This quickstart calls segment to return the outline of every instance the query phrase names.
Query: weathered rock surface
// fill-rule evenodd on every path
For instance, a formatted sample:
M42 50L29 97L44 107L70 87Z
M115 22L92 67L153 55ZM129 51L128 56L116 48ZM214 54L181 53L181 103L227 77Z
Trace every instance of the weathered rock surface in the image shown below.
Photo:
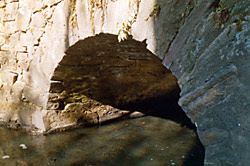
M205 165L243 165L245 166L250 164L249 158L250 154L248 150L250 148L249 129L249 89L250 85L248 80L249 76L250 49L249 26L250 25L249 8L250 1L235 1L230 1L211 2L199 1L197 5L178 33L175 39L171 45L163 61L178 78L178 82L181 88L181 96L179 103L186 113L197 125L198 133L203 144L206 148L206 156Z
M181 97L179 103L183 109L196 125L200 138L206 149L205 165L238 165L246 166L250 165L249 160L250 139L249 131L250 120L249 116L250 94L249 86L250 60L250 14L250 0L193 0L187 1L165 0L112 0L108 1L94 0L87 1L71 0L34 1L24 0L7 1L3 0L0 4L0 122L15 128L31 126L41 132L45 132L64 127L68 127L79 122L99 123L96 117L100 118L96 109L103 106L94 103L99 103L119 105L135 101L142 97L147 98L151 95L169 91L169 87L176 84L163 85L169 72L161 68L153 54L163 60L163 64L173 72L177 78L181 91ZM129 39L119 43L114 39L124 37ZM117 113L116 108L106 105L102 105L110 109ZM107 79L101 78L99 74L103 72L105 76L110 75ZM89 100L92 106L84 109ZM97 93L103 89L111 93ZM141 75L150 76L145 81ZM124 87L120 91L116 88L120 86ZM115 102L111 102L111 98L115 98ZM150 85L147 90L144 85ZM121 84L126 80L128 84Z

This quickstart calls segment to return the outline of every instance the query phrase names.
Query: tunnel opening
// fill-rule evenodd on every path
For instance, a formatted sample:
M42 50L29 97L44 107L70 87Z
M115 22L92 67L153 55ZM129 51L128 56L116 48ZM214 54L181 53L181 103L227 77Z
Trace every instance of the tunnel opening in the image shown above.
M106 34L99 34L99 35L78 41L66 51L66 54L55 70L51 80L50 94L47 109L49 110L48 123L53 124L48 127L49 131L58 128L68 126L84 126L106 124L112 122L142 116L152 116L170 120L175 122L194 131L197 130L195 126L187 116L178 104L180 90L175 77L171 72L162 65L161 60L149 51L146 47L146 42L139 42L129 38L125 41L119 43L116 35ZM186 160L187 165L193 162L196 165L202 165L204 158L204 149L199 140L197 139L196 145L191 149L190 154Z
M91 101L96 101L100 104L105 105L109 105L120 110L128 110L132 112L138 111L144 114L172 120L195 130L195 126L185 114L178 104L180 90L175 77L172 73L161 64L161 60L149 51L146 47L146 42L140 42L136 41L131 38L120 43L117 40L117 36L109 34L99 34L99 35L79 41L68 49L65 56L56 69L52 78L50 92L51 96L48 103L48 110L57 110L61 111L65 109L68 104L90 102L90 106L98 104Z

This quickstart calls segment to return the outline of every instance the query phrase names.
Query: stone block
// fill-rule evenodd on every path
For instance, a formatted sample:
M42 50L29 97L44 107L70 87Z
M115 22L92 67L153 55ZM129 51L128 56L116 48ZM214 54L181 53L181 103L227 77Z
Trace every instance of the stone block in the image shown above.
M9 21L11 22L6 22L5 25L5 32L8 34L12 34L18 31L19 30L17 22L13 21Z
M20 8L24 8L29 9L33 12L40 10L42 6L42 1L27 0L19 0L19 6Z
M46 21L41 12L38 12L36 13L31 16L31 26L35 28L43 28L45 25L45 21Z
M43 68L43 66L37 61L40 59L35 59L34 57L33 61L31 61L29 68L29 77L30 75L29 82L29 86L35 89L40 95L41 96L45 94L49 89L49 81L46 77L46 73L44 73ZM42 92L44 93L41 94L41 92Z
M29 66L29 64L28 53L24 53L18 52L17 55L17 63L18 67L22 69L27 71Z
M213 128L209 129L208 129L204 131L200 131L198 132L200 140L201 140L203 145L206 146L215 144L220 143L224 141L229 138L229 133L227 131L219 129Z
M18 2L12 2L14 3L9 3L6 5L5 20L7 21L11 21L16 20L18 12Z
M5 44L1 46L1 51L10 51L12 48L13 50L12 46L9 45L9 44Z
M0 46L4 44L5 42L6 41L4 36L0 36Z
M5 71L2 71L0 74L0 79L1 81L0 82L10 84L8 85L13 85L13 83L15 83L17 79L18 75L17 73Z
M4 8L0 8L0 19L1 25L4 20L5 14L5 12ZM2 2L1 0L0 3Z
M23 88L22 99L23 100L33 105L37 105L36 106L41 108L45 108L43 99L41 93L40 91L39 93L39 91L27 86L26 86Z
M10 3L17 2L20 0L6 0L6 3Z
M30 10L26 8L19 8L18 12L17 23L18 21L18 26L21 31L26 31L29 25L31 17L31 10Z
M16 102L17 100L17 102L21 101L22 97L22 93L25 86L25 83L21 81L16 81L14 82L15 78L15 76L13 81L14 83L13 85L11 89L12 90L11 99Z
M14 46L19 44L20 40L20 33L18 32L10 35L9 35L8 39L8 43L9 43Z
M49 110L60 110L65 109L62 107L64 107L62 103L60 102L48 102L47 105L46 109Z
M107 106L105 107L109 109L102 109L97 112L99 117L99 121L100 125L102 123L104 123L108 121L120 118L130 114L131 113L130 111L120 110L119 110L115 108L110 108L110 106Z
M5 33L5 26L1 23L0 24L0 33ZM1 22L1 18L0 17L0 22Z
M5 51L1 51L0 49L0 61L1 67L7 63L8 59L8 53Z
M34 51L34 46L38 45L38 39L40 38L44 31L42 30L44 29L33 27L31 27L24 35L22 32L21 37L21 39L23 46L27 47L29 49L29 47L32 51L31 52L29 51L28 52L32 54L34 53L33 51Z
M61 81L51 81L50 88L50 93L60 93L65 89Z
M27 53L27 47L26 46L22 46L19 42L18 44L14 46L14 49L16 52Z
M0 1L0 8L2 8L6 6L6 2L4 1Z

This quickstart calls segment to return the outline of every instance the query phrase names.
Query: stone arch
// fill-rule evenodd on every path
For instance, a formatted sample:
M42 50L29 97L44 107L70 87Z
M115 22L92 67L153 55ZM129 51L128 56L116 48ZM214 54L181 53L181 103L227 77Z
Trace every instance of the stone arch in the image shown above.
M249 1L244 0L240 1L198 0L191 1L139 0L112 0L106 1L92 0L88 1L72 0L38 1L32 4L28 1L1 1L0 38L0 70L1 74L0 87L0 123L11 124L16 122L23 127L32 126L39 129L38 133L46 132L46 117L51 112L46 110L47 101L54 97L49 95L50 85L58 84L56 82L50 83L51 77L61 59L65 56L64 52L77 41L101 33L118 34L119 30L117 23L132 23L128 32L138 41L146 41L148 49L163 60L163 64L173 72L177 78L181 91L180 105L197 126L199 136L206 149L206 156L205 165L249 165L249 100L249 34Z
M177 105L180 91L175 76L167 69L162 65L161 60L146 48L146 43L133 40L130 36L126 41L118 42L117 35L107 34L102 33L93 37L89 37L83 40L77 42L67 50L65 55L55 70L51 78L51 82L49 98L47 105L48 114L47 119L47 130L52 131L56 129L68 127L76 127L79 125L90 125L103 123L115 119L127 117L140 116L144 114L159 116L167 118L171 118L187 125L191 126L191 124ZM171 116L171 111L176 117ZM156 109L158 112L151 111ZM156 101L161 99L160 103ZM162 106L166 103L165 108ZM60 121L55 120L60 118Z

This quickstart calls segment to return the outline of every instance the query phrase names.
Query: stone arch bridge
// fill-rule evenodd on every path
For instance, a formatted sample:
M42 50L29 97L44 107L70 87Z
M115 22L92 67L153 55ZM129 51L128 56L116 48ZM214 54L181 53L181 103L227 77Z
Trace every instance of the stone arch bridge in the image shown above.
M179 104L188 116L196 126L199 137L206 150L205 165L249 165L250 134L250 92L249 88L250 68L250 29L250 2L246 0L191 0L187 1L171 0L60 0L43 0L39 1L23 0L1 0L0 6L0 122L14 128L21 127L36 133L43 133L85 124L97 124L113 118L124 116L137 116L139 113L117 110L115 106L121 107L128 103L134 103L138 101L171 94L177 96L173 91L179 86L181 90ZM170 70L176 77L171 75Z

